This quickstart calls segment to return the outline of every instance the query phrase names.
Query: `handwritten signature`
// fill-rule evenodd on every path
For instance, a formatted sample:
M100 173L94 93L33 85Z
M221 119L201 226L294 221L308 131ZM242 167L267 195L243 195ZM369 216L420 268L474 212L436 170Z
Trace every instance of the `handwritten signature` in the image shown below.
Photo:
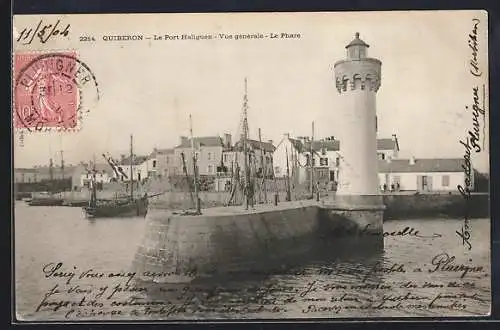
M482 72L479 67L478 55L478 51L479 45L477 34L478 36L478 27L480 23L480 20L476 18L472 19L473 24L473 28L470 34L469 33L469 38L468 43L469 47L472 51L470 62L469 62L471 67L470 71L472 75L476 77L480 77L482 74Z
M473 170L471 160L471 152L479 153L482 151L482 147L479 143L480 139L480 128L479 117L485 115L484 105L480 106L480 100L479 87L475 85L472 89L473 98L472 113L472 129L468 131L465 139L460 139L459 143L463 145L464 149L464 163L462 166L465 176L464 185L458 185L457 188L461 195L466 200L465 209L464 222L460 230L455 232L462 240L462 244L467 246L468 250L473 249L470 240L471 235L470 230L471 230L470 221L467 211L471 197L471 189L473 181ZM467 105L464 109L468 110L471 108Z
M17 42L22 42L23 45L28 45L32 43L35 37L38 37L39 41L44 44L52 37L61 36L65 37L69 35L70 29L70 24L67 24L62 30L59 26L61 22L58 19L55 24L44 24L42 20L40 20L35 28L31 27L27 27L22 30L17 39Z
M472 114L472 129L468 130L465 139L460 139L459 142L464 148L464 163L462 166L465 176L464 185L459 185L456 187L465 201L465 211L464 220L460 230L455 231L462 241L462 243L469 250L473 249L470 241L471 235L471 228L469 216L467 212L471 198L471 190L473 179L473 170L471 162L471 152L479 153L484 149L485 103L484 89L485 87L483 84L482 106L480 102L481 98L478 85L472 87L473 101L472 107L464 106L467 111L471 110ZM475 77L481 77L482 75L478 58L479 45L478 36L480 20L476 18L472 18L473 27L471 32L468 36L468 45L472 52L469 62L470 66L470 73ZM479 142L481 138L479 117L482 117L483 128L482 145Z

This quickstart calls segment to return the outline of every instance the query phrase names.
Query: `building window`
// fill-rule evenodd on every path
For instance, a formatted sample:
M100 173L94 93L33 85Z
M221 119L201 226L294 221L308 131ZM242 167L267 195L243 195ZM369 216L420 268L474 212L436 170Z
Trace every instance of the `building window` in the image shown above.
M223 157L223 161L226 162L228 161L228 154L224 154Z
M281 171L279 166L276 166L275 168L275 172L276 174L280 174Z
M208 173L213 173L213 166L212 165L208 165Z
M153 160L152 167L155 168L156 166L156 160Z
M320 165L323 166L328 166L328 158L320 158Z
M337 168L340 164L340 158L338 157L337 156L335 161Z
M378 157L380 160L384 160L385 158L385 154L384 153L380 153L379 152Z
M442 178L442 186L444 187L448 187L449 185L450 178L449 175L443 175Z
M208 152L208 156L207 154L208 160L212 160L212 153L210 152Z

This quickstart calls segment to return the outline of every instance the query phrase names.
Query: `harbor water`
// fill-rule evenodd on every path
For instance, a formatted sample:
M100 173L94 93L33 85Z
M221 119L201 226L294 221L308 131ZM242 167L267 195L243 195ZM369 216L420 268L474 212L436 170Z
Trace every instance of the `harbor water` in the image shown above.
M386 221L384 225L384 249L380 251L345 251L339 246L336 251L323 251L326 255L294 268L268 274L250 274L220 281L207 279L189 284L181 283L163 284L158 287L142 287L134 282L130 267L145 230L143 217L98 219L90 220L85 218L82 209L77 207L31 207L22 202L16 202L14 223L15 237L15 303L16 315L19 320L60 321L91 320L152 320L313 318L439 316L487 315L490 310L490 219L472 219L470 223L472 249L468 251L455 232L461 228L464 219L409 219ZM63 276L72 272L75 276Z

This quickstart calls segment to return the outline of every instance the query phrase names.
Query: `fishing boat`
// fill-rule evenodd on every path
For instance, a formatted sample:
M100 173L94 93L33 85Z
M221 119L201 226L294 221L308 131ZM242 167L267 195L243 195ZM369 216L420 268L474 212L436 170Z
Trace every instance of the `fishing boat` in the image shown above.
M58 197L52 193L48 192L41 192L37 193L33 193L31 199L26 202L30 206L60 206L64 203L64 199L60 197Z
M132 166L133 154L133 136L131 136L130 141L130 195L124 198L117 198L112 200L98 199L97 197L96 180L95 160L94 165L92 179L90 182L90 191L91 189L90 199L87 206L83 207L87 218L98 218L121 217L145 217L147 213L148 201L149 196L146 194L142 197L138 198L134 195L133 164Z

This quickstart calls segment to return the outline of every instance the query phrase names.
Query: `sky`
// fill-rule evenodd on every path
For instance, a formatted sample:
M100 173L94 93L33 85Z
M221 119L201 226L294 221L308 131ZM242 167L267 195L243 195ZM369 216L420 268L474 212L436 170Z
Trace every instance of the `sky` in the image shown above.
M473 104L472 87L488 82L487 33L487 19L485 11L421 11L415 12L216 14L160 14L15 16L14 21L14 40L26 26L35 26L42 18L44 23L59 20L72 26L68 38L52 38L44 44L34 41L31 45L14 44L15 52L76 50L79 58L92 70L99 85L100 98L85 115L78 132L26 133L21 146L19 131L14 135L14 165L20 167L47 164L50 156L59 161L59 150L63 150L66 164L90 160L106 151L117 156L129 152L129 135L134 135L134 150L139 154L148 154L155 148L170 148L178 144L181 135L189 136L189 115L192 115L193 135L198 136L230 134L239 136L245 76L248 83L250 137L257 139L261 127L263 141L272 140L277 144L286 132L296 136L311 135L311 122L315 121L315 137L334 136L342 127L342 110L335 84L333 67L335 62L346 57L345 47L354 37L356 31L369 46L368 56L382 60L382 83L377 95L378 138L398 137L402 156L421 158L448 157L462 158L465 150L458 140L466 138L468 129L472 129L472 112L464 108ZM300 38L269 38L250 40L180 40L104 41L103 36L135 34L150 38L154 35L219 34L300 34ZM469 73L471 54L468 42L473 26L472 18L479 18L478 33L478 63L484 74L479 79ZM481 171L488 171L488 111L486 111L484 153L473 153L473 165ZM80 42L80 36L94 36L96 42Z

